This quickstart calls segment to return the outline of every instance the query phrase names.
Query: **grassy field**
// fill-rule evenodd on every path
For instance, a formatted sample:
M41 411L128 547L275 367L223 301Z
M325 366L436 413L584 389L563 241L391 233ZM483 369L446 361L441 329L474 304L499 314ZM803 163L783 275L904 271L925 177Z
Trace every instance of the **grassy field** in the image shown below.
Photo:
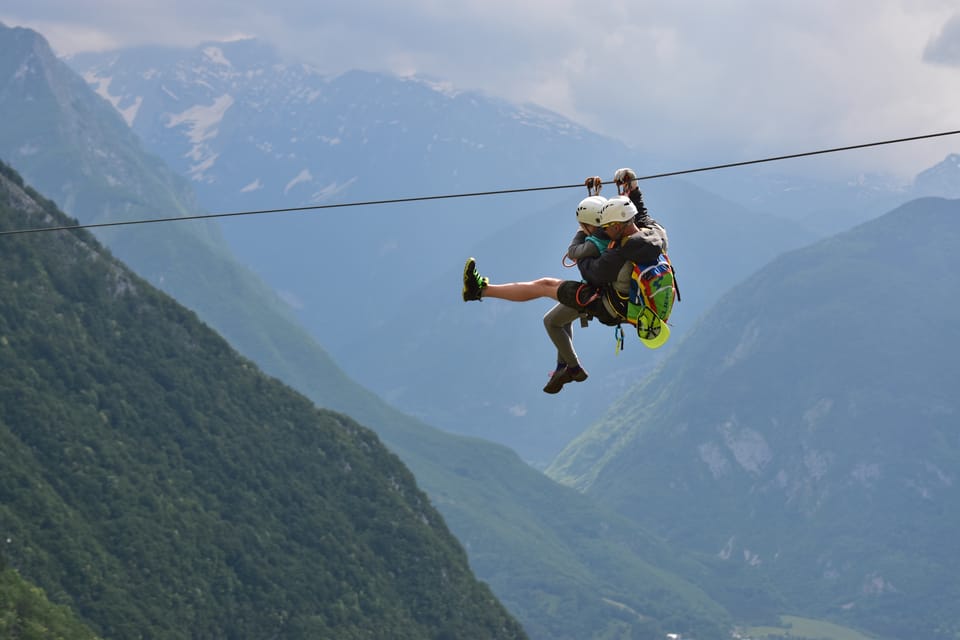
M791 616L781 616L782 627L754 627L746 629L746 636L755 640L761 640L781 638L787 638L795 640L874 640L872 638L854 630L824 621Z

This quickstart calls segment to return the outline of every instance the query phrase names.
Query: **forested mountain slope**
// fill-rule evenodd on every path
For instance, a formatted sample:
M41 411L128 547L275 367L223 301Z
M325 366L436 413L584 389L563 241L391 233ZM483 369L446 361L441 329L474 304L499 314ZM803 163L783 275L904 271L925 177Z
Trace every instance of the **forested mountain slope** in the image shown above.
M751 568L758 578L769 577L795 610L827 616L891 637L953 637L960 629L957 610L960 509L960 442L958 435L960 360L960 307L954 294L960 287L960 200L917 199L861 226L781 257L753 276L735 285L655 374L633 388L552 464L549 473L676 542Z
M342 415L316 408L307 399L259 371L195 316L124 267L84 231L3 236L0 271L0 534L8 561L56 602L68 604L103 637L272 637L523 638L526 634L470 570L465 553L399 459L382 445L374 433ZM50 202L24 187L16 174L4 167L0 183L0 230L68 223Z
M579 523L605 521L612 515L598 510L592 501L550 481L500 446L443 432L399 412L343 374L319 344L304 331L276 295L232 257L213 225L181 222L107 229L98 231L114 253L152 283L175 296L260 367L305 394L320 406L344 412L371 428L410 466L471 554L476 570L536 638L605 636L611 626L639 631L677 617L689 628L724 628L726 614L697 588L670 574L677 569L650 536L627 521L610 526L607 538L597 538L597 531ZM197 212L189 187L143 150L117 113L53 55L43 38L30 30L0 28L0 105L11 117L0 128L0 146L44 192L71 206L71 212L87 223ZM652 614L644 617L611 618L612 600ZM460 411L448 424L452 430L462 430L470 412ZM537 588L530 588L529 575L537 575ZM553 545L537 544L546 537L558 541Z

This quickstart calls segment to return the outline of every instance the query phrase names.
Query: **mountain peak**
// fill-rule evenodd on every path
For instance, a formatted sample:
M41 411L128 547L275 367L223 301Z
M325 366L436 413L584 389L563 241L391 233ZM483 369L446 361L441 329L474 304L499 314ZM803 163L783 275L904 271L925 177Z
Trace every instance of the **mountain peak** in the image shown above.
M46 39L39 33L29 28L17 26L10 27L0 21L0 36L3 40L15 43L15 46L26 47L32 48L36 52L44 56L56 58ZM19 59L20 55L14 55L9 58L9 62Z
M917 195L936 195L954 198L960 197L960 153L951 153L941 162L917 175L914 184Z
M243 36L235 39L204 42L193 49L206 61L218 65L226 66L235 69L243 69L266 66L280 63L281 59L275 47L263 41L251 36Z

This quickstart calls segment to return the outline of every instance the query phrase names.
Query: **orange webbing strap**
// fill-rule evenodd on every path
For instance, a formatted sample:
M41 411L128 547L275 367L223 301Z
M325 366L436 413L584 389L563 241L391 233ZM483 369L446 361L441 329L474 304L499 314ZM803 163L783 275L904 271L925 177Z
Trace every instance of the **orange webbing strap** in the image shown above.
M600 293L599 290L594 289L591 296L585 301L581 301L581 293L587 285L587 283L581 283L576 292L575 296L575 300L577 304L583 307L594 301L598 298Z

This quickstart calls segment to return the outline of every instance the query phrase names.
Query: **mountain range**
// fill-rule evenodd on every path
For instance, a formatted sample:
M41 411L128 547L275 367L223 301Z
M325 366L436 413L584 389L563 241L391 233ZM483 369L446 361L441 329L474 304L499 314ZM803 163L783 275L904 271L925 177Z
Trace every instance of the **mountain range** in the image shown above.
M437 427L506 444L535 466L543 467L592 420L592 397L618 393L658 365L663 354L634 348L616 357L612 331L598 326L577 333L576 342L592 379L549 398L538 391L554 366L554 354L540 322L551 301L514 305L492 302L464 307L458 298L460 268L468 255L476 256L482 272L497 281L522 281L545 275L578 279L574 271L561 268L560 258L574 230L573 209L585 191L565 189L482 197L429 200L380 206L350 207L233 219L222 226L230 249L290 304L302 324L349 375L397 407ZM75 56L68 63L119 112L148 149L193 184L203 208L228 212L335 205L400 198L579 183L586 176L628 165L649 176L663 168L657 159L537 107L513 104L435 80L356 71L328 77L306 64L283 61L264 41L242 40L183 49L144 48ZM674 343L731 287L781 253L851 227L911 199L927 195L949 196L959 170L949 158L905 186L881 175L835 182L751 169L718 171L641 183L650 212L667 227L684 297L674 320Z
M410 312L351 316L350 336L311 327L303 310L285 311L279 299L298 305L298 296L268 278L237 296L235 287L269 270L249 258L233 259L235 229L183 222L184 234L167 242L146 233L129 260L155 259L143 273L166 288L180 271L181 297L247 355L253 343L273 345L257 356L317 403L346 411L369 426L407 463L470 555L471 564L535 638L602 636L682 629L709 638L730 620L747 621L793 611L834 619L891 639L920 633L948 638L958 626L951 610L953 471L951 356L957 352L948 330L953 312L936 294L951 287L954 201L921 200L804 249L814 238L884 213L886 203L949 187L957 168L952 156L898 193L879 194L872 205L847 206L859 197L854 188L836 202L849 216L826 225L802 217L803 198L774 215L775 189L759 212L681 180L645 183L644 192L655 216L667 223L684 297L673 347L653 355L634 345L612 362L642 353L609 373L593 340L613 341L597 328L577 332L592 378L541 411L523 385L539 388L534 369L551 361L534 305L464 304L457 299L456 243L439 242L421 283L409 282L422 301L451 286L452 298L427 314ZM83 73L115 106L85 100L92 90L69 78L35 35L17 41L0 104L16 126L0 131L1 153L23 164L62 201L99 179L101 196L130 189L104 169L114 157L105 140L137 140L118 133L134 113L108 73ZM408 248L444 221L453 236L471 238L483 271L500 281L558 259L569 232L552 223L570 204L527 194L497 229L472 226L407 205L412 233L398 246ZM549 467L549 475L583 493L556 486L501 446L443 433L398 413L345 378L319 345L328 337L336 359L381 381L373 388L451 432L495 434L538 464L589 425ZM138 182L144 172L188 203L190 187L136 153L122 166L142 168L125 177ZM395 83L425 86L440 97L451 93L419 80L346 73L376 103L376 86L401 96ZM25 90L27 51L41 56L50 96ZM357 272L383 278L382 261L361 252ZM199 49L211 64L236 63L232 51ZM224 267L213 270L185 266L199 255L218 257ZM142 211L97 203L83 215L90 216ZM184 148L183 120L168 129L175 151ZM554 234L544 245L524 243L532 230ZM915 329L908 344L889 337L905 325ZM938 304L900 303L908 290ZM233 304L240 317L213 315L220 304ZM92 117L106 132L96 141L76 135L96 130ZM918 322L888 308L910 304ZM401 138L395 130L378 138L381 148ZM306 224L296 234L304 241L320 235ZM100 234L121 252L120 232ZM468 174L481 178L489 164L477 163ZM179 168L199 188L208 180ZM303 261L309 252L288 252L290 261ZM373 119L370 129L402 122ZM524 405L509 397L519 383ZM377 212L376 225L397 222ZM285 318L271 329L264 316ZM153 193L138 204L161 202ZM289 111L276 122L294 122Z
M0 285L5 292L0 324L4 377L0 384L3 465L0 528L10 562L108 638L142 634L181 637L188 629L212 638L275 631L285 638L330 632L345 638L371 629L397 637L514 637L520 630L506 622L475 622L469 617L491 599L481 590L463 598L459 613L444 612L442 603L461 596L422 577L430 563L463 553L452 539L434 540L415 531L421 521L441 537L450 535L399 461L386 453L374 435L344 416L312 409L306 399L264 375L188 312L117 263L91 237L49 234L8 236ZM662 541L528 467L507 449L451 436L388 414L395 424L388 432L472 552L471 561L525 618L534 638L575 638L622 634L661 635L669 630L721 632L731 624L726 610L681 575L704 578L708 589L720 588L710 565L669 548ZM25 186L15 173L3 166L0 231L70 224L52 203ZM412 501L406 516L390 512L401 497ZM459 568L440 571L464 581L465 559ZM200 595L180 594L191 583ZM429 609L405 611L421 601Z
M956 246L960 238L960 200L917 199L856 228L780 257L729 292L724 303L713 307L659 371L624 395L553 463L547 473L682 545L751 568L801 610L847 622L885 637L951 638L960 628L956 610L958 545L954 531L958 525L960 450L957 430L960 308L949 294L960 286Z
M224 238L238 257L289 302L306 328L354 378L399 408L436 426L507 444L536 466L543 466L584 427L585 407L598 389L620 389L657 363L660 354L635 351L615 359L612 332L595 328L577 335L594 382L552 398L539 392L555 362L540 320L550 301L510 310L491 302L481 310L505 321L510 331L483 332L459 301L459 273L466 258L473 254L497 281L527 280L544 275L579 278L560 266L560 258L576 228L573 213L585 190L567 190L567 196L551 191L397 204L389 208L353 207L231 220L223 225ZM202 45L190 50L136 49L74 57L68 61L121 114L149 150L194 183L200 204L209 210L229 212L337 204L395 198L581 183L584 177L629 164L641 172L656 161L549 112L426 80L355 71L329 77L301 64L283 63L264 43L248 40ZM643 185L650 210L670 231L672 254L688 295L674 328L678 340L696 317L729 286L784 250L800 246L818 235L768 212L751 210L684 181L671 179ZM751 229L752 250L730 251L743 239L743 229Z
M6 559L58 601L66 603L105 637L342 637L527 637L489 590L472 575L465 552L399 459L383 446L375 434L342 415L315 408L307 399L262 373L194 315L121 265L86 232L4 237L0 285L3 303L0 315L0 433L4 461L0 478L0 523ZM27 188L10 168L0 165L0 229L70 223L51 203Z
M99 230L97 234L154 284L186 304L242 353L322 406L343 411L374 430L406 462L466 548L477 571L536 638L601 637L611 628L648 630L654 618L628 613L656 609L680 619L680 628L722 626L727 614L698 588L687 582L706 572L699 561L670 550L631 523L592 505L592 501L543 477L501 446L447 434L400 413L346 377L255 274L242 267L220 239L216 224L181 223ZM0 90L4 112L25 119L42 103L45 116L13 129L0 128L1 154L16 159L30 181L49 189L56 200L73 204L71 212L85 222L110 221L104 211L120 212L126 218L151 215L149 207L192 214L189 185L166 171L151 170L162 163L144 153L112 106L100 100L52 54L41 36L26 29L0 29L0 47L10 72ZM103 181L103 175L124 175L124 181ZM126 197L131 191L149 194L138 200ZM551 545L536 545L536 541L553 540Z

